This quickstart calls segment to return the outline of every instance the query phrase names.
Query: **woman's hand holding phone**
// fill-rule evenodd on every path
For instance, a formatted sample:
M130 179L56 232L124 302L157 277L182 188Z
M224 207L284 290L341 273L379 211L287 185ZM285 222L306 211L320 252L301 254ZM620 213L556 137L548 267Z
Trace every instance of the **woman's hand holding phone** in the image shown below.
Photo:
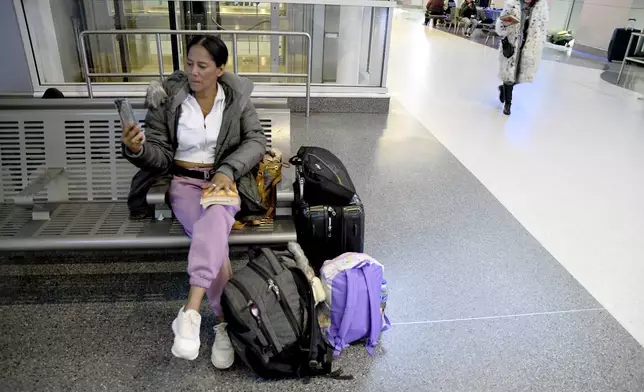
M136 124L137 122L132 108L127 98L121 98L114 101L118 110L123 131L122 136L122 142L132 152L136 154L140 152L142 148L142 145L145 141L145 135L141 128L141 126Z
M506 24L511 25L519 23L519 21L518 19L514 17L509 15L504 15L506 16L501 16L501 20Z
M122 141L125 146L133 153L137 154L142 150L142 145L145 141L145 135L142 131L140 125L135 125L134 123L130 123L129 126L123 126Z

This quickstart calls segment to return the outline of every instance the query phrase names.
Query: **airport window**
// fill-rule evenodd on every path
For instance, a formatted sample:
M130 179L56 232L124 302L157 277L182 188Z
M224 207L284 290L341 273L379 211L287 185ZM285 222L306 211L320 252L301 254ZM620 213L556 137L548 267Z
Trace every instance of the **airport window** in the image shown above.
M262 30L303 31L320 38L314 40L313 83L322 83L376 86L381 85L385 49L387 10L373 7L354 7L348 6L258 2L233 2L144 0L22 0L22 4L40 84L46 86L84 83L82 60L78 42L80 32L87 30L137 30L152 29L219 30L228 46L232 50L232 36L223 32L237 30ZM88 36L85 41L89 70L93 73L125 73L131 76L107 76L93 77L92 82L98 84L147 83L156 76L135 76L159 73L159 52L154 34ZM306 74L307 60L307 46L304 37L254 35L240 35L237 40L238 70L242 73L277 73ZM189 37L161 34L161 54L164 73L183 68L185 43ZM342 47L338 42L344 38L349 39L360 49L349 78L338 76L339 64L345 56L338 52ZM362 18L362 23L355 23L354 31L341 36L339 24L343 12ZM252 76L256 82L274 84L297 84L305 82L300 78ZM229 56L229 69L233 68L233 56ZM356 42L355 34L361 36Z

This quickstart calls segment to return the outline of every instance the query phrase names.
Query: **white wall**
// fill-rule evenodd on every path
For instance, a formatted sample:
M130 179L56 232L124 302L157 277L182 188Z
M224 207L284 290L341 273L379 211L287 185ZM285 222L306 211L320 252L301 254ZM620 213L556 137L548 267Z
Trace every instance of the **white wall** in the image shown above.
M573 0L551 0L549 5L550 7L550 12L549 31L552 32L560 31L566 28L570 12L573 4Z
M33 92L33 88L29 69L18 22L14 8L13 1L7 0L1 0L0 5L0 45L0 65L3 75L0 79L0 94L5 93L17 93L24 92L29 93Z
M580 13L575 34L576 43L598 49L605 50L607 49L612 35L615 28L620 27L625 27L631 13L631 8L633 4L634 0L585 0Z
M626 27L629 18L637 18L635 26L640 29L644 29L644 0L550 0L550 22L549 27L550 31L562 30L566 28L566 23L570 14L570 27L573 31L577 44L603 50L607 49L614 30L619 27Z
M63 76L66 82L78 82L82 81L78 53L76 46L76 36L74 31L73 18L79 19L79 15L78 2L74 0L49 0L55 31L55 38L58 43L58 47Z
M633 18L637 19L635 25L639 30L644 30L644 0L634 0L629 16L629 18Z
M64 80L55 33L55 29L49 1L31 0L23 0L23 5L29 29L32 47L35 54L35 60L39 75L40 83L46 83L64 82Z
M72 5L73 0L22 0L31 38L31 42L35 55L35 59L41 83L62 83L66 81L65 74L65 67L70 74L74 67L73 60L78 57L74 52L75 44L73 30L66 25L71 23L68 6Z

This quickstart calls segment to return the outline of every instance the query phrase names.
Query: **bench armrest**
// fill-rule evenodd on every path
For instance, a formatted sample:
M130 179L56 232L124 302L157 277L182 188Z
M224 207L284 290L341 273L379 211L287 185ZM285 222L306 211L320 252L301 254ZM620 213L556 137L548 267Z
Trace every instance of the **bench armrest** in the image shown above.
M148 204L152 206L157 205L161 205L166 204L166 195L169 190L170 186L169 182L166 183L156 184L151 187L150 188L146 196L146 200Z
M293 167L282 167L282 179L277 185L277 196L276 201L279 203L286 203L291 204L294 200L294 195L293 184L295 177L295 172Z
M64 175L64 168L50 168L34 180L15 197L14 200L15 205L23 207L34 207L34 199L39 193L47 188L50 184L59 179Z

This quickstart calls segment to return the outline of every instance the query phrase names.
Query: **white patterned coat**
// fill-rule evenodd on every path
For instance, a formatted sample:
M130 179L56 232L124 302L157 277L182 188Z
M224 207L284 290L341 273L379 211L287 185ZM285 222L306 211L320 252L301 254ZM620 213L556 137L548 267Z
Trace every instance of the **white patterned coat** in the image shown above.
M519 57L519 51L523 37L523 29L520 22L512 25L506 25L501 19L502 16L510 15L522 20L520 0L506 0L504 9L496 23L496 32L502 37L507 37L509 41L515 48L515 52L512 57L507 58L503 55L502 48L500 45L499 76L504 83L528 83L533 81L537 71L546 39L549 15L548 5L546 0L539 0L532 10L527 33L526 42L520 57L520 62L519 73L517 76L517 60Z

